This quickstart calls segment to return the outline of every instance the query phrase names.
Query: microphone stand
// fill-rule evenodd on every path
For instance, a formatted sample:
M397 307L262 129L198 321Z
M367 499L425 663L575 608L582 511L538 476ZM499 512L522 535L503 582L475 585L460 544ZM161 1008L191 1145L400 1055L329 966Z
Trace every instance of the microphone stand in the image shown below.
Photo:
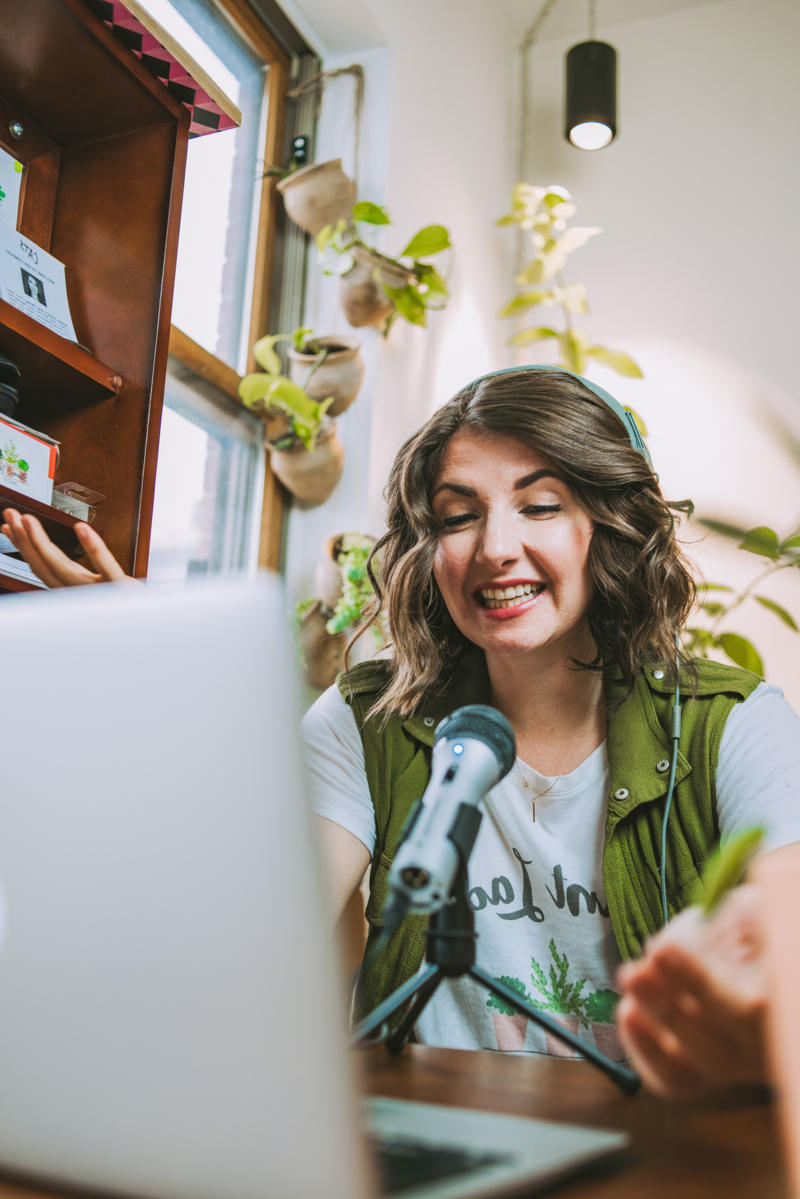
M498 995L517 1011L577 1051L610 1077L625 1094L635 1094L642 1082L636 1072L608 1058L476 965L474 912L468 897L468 863L482 819L482 813L473 805L461 804L449 835L459 852L459 866L446 904L430 916L427 930L426 969L399 988L353 1029L350 1046L384 1043L391 1054L400 1053L418 1019L444 978L456 978L467 975L488 991ZM384 1026L397 1011L411 1003L395 1030L388 1032Z

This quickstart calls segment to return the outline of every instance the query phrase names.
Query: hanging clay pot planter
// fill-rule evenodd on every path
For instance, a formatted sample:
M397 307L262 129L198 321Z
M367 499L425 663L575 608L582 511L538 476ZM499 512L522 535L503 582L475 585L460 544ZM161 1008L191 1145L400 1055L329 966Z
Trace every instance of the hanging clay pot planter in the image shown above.
M335 608L342 594L342 572L338 557L345 534L341 533L330 537L323 543L315 574L315 592L331 611ZM374 546L375 538L364 534L354 534L362 541Z
M314 236L328 224L334 224L340 219L349 219L355 199L355 185L345 174L341 167L341 158L307 166L287 176L278 182L277 188L282 194L286 211L292 220L307 232Z
M378 254L356 246L352 251L354 266L340 278L340 294L345 316L351 326L358 327L382 324L394 310L394 306L377 282L373 274L378 268L380 281L387 286L400 289L415 279L415 275Z
M346 638L343 634L332 635L327 632L326 625L328 616L318 600L308 608L302 615L298 632L298 639L302 652L305 681L309 686L318 690L324 690L333 685L337 675L344 667L344 650Z
M329 352L309 380L308 375L318 355L309 352L303 353L292 347L288 351L290 362L290 379L302 388L310 398L321 403L330 396L334 396L334 401L327 411L329 416L336 417L342 414L355 399L363 382L364 364L360 354L360 339L345 335L333 335L314 338L314 343Z
M344 461L344 449L338 437L335 422L325 417L313 451L309 452L300 441L288 449L276 449L271 447L271 466L276 476L298 501L300 507L313 508L325 502L332 493L342 473Z

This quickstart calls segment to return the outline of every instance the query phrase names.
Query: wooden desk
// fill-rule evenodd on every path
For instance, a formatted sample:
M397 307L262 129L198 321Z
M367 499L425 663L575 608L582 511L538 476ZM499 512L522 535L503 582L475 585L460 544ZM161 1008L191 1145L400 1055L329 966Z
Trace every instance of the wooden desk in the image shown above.
M586 1062L533 1055L526 1057L490 1052L473 1052L409 1046L395 1059L382 1050L364 1052L364 1087L372 1095L458 1106L626 1131L632 1135L631 1149L621 1158L558 1186L558 1199L789 1199L773 1109L752 1093L701 1104L670 1104L643 1093L629 1099Z
M666 1103L644 1094L628 1099L586 1062L537 1056L525 1057L488 1052L468 1052L409 1045L397 1059L380 1050L361 1053L364 1089L373 1095L473 1108L627 1131L633 1136L631 1149L611 1163L603 1164L557 1187L557 1199L789 1199L772 1108L748 1095L695 1105ZM0 1199L60 1199L43 1191L0 1182Z

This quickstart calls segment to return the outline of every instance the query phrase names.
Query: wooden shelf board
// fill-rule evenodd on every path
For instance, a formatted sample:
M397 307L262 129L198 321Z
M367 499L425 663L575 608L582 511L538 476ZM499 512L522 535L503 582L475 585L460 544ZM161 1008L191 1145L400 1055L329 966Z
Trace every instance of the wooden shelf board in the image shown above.
M76 344L60 336L0 298L0 349L17 364L21 372L19 384L20 404L14 416L24 423L31 423L38 415L110 399L118 393L122 380L115 370L98 361Z
M0 591L19 593L28 592L41 592L47 590L24 581L4 574L0 574Z
M75 558L82 556L84 552L73 529L79 522L77 518L55 507L25 496L15 489L6 487L0 484L0 513L7 507L13 508L21 513L34 515L39 519L51 540L69 556ZM97 527L96 531L102 536L102 530Z

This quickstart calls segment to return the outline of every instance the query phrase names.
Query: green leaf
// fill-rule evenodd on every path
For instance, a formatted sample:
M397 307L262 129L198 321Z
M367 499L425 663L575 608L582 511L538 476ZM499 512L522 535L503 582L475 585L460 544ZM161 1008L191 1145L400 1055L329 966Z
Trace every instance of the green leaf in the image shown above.
M516 283L521 286L542 283L549 274L547 267L547 259L541 254L537 254L537 256L528 264L516 278Z
M731 587L727 585L716 584L703 582L698 584L698 590L714 590L730 592L733 591Z
M553 294L552 290L533 290L516 297L503 306L497 316L501 319L512 316L525 309L552 300Z
M797 624L794 619L783 607L766 597L755 595L753 598L763 606L773 612L790 628L795 632L800 631Z
M301 353L306 343L313 334L313 327L299 327L293 331L292 337L296 348Z
M398 313L411 323L426 326L426 309L422 298L410 283L403 288L393 288L384 284L382 289L394 305Z
M776 560L779 556L778 539L777 534L770 528L764 526L751 529L745 535L739 547L749 552Z
M391 220L386 209L367 201L362 201L354 205L352 215L353 220L371 224L383 226L391 224Z
M745 536L745 530L739 527L720 521L700 517L698 522L711 531L730 538L740 539Z
M423 290L420 285L417 290L426 308L441 308L445 307L449 294L446 282L433 265L419 262L415 266L414 272L418 280L418 284L426 286L427 290Z
M693 640L697 644L705 648L714 648L718 645L718 640L709 630L697 627L686 628L686 632Z
M331 224L327 224L320 230L316 236L315 241L317 248L321 251L325 250L334 233L334 226Z
M583 374L585 367L586 334L582 329L573 328L561 335L560 340L564 362L567 368L578 374Z
M726 605L716 601L705 601L698 606L712 618L717 617L727 610Z
M800 532L798 532L793 534L782 542L779 547L781 553L791 549L800 549Z
M628 377L642 378L643 374L641 370L631 357L620 351L613 350L604 346L597 345L587 349L586 353L612 369L621 375Z
M746 870L748 865L763 843L764 837L764 828L752 827L733 835L711 855L704 867L701 881L697 882L694 901L702 907L705 915L711 914L728 892L739 883Z
M547 327L532 327L519 332L510 338L507 343L508 345L527 346L539 341L551 339L560 337L558 333L555 329Z
M275 343L282 340L291 340L291 335L281 335L267 336L257 340L253 347L253 354L256 361L269 375L280 375L281 363L273 348Z
M448 231L443 225L430 225L418 231L401 253L401 257L408 256L415 258L429 257L449 248L451 244Z
M718 636L717 644L735 664L760 676L764 677L764 669L762 661L754 646L745 638L735 633L723 633Z

